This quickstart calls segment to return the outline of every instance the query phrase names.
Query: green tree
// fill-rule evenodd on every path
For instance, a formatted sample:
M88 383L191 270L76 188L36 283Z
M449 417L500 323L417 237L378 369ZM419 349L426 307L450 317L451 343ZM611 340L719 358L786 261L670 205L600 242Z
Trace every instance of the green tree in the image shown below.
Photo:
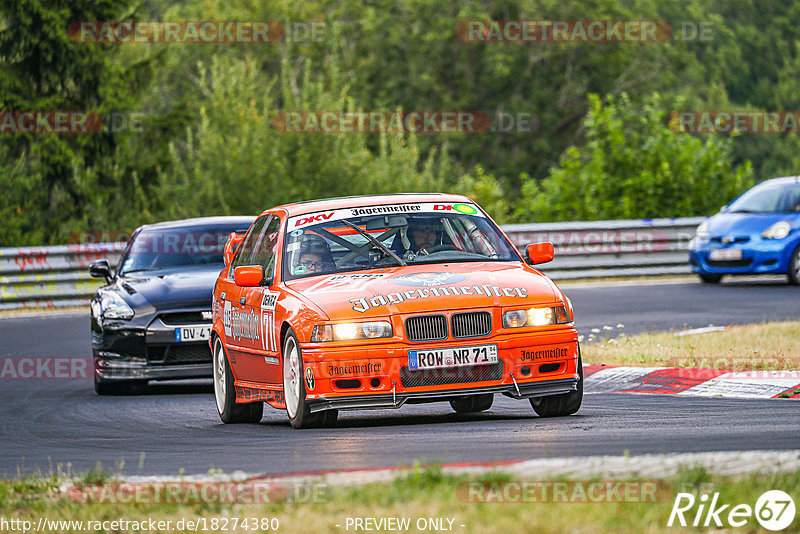
M274 123L279 112L301 110L358 111L333 63L317 72L309 60L297 67L288 57L282 63L281 76L271 77L258 70L250 57L240 60L213 58L210 64L201 67L200 93L207 95L200 108L200 124L186 132L185 139L170 144L171 165L160 173L164 199L181 199L165 206L163 214L172 217L226 213L255 213L274 205L307 199L357 194L443 190L455 171L446 152L432 152L422 161L415 136L396 134L379 134L377 149L369 150L366 133L288 133L280 131Z
M129 72L116 62L107 46L72 42L67 29L74 21L113 20L128 9L129 0L55 0L17 0L0 4L0 65L0 110L7 112L20 111L90 111L102 113L119 109L130 103L132 80ZM19 133L3 135L4 148L0 154L0 170L9 193L0 197L0 212L11 215L12 219L0 226L0 244L63 242L70 231L78 228L87 217L86 207L94 196L112 193L103 190L104 182L90 183L83 179L80 169L92 167L115 152L115 137L103 132L92 135Z
M688 134L677 133L668 126L666 109L681 109L681 101L671 103L655 92L641 104L634 104L625 93L617 98L609 96L604 101L597 95L589 95L589 112L584 122L586 142L582 146L570 147L548 177L540 183L528 176L523 177L523 197L518 206L517 215L521 220L551 221L562 220L591 220L686 216L710 214L750 185L751 171L749 163L734 167L731 163L731 139L709 136L704 141Z

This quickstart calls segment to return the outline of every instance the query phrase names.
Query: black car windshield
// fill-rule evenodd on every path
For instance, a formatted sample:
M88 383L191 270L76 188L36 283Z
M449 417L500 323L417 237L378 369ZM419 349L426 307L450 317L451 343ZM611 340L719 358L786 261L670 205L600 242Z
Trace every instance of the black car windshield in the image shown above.
M752 188L729 205L727 211L732 212L757 213L784 213L800 211L800 184L766 184Z
M518 253L492 222L472 203L415 203L331 210L294 217L288 220L283 255L284 279L289 280L301 277L407 264L455 262L504 261L521 261Z
M241 224L205 227L173 228L144 230L135 235L126 252L121 264L120 275L168 269L216 266L223 267L223 250L229 234L241 228Z

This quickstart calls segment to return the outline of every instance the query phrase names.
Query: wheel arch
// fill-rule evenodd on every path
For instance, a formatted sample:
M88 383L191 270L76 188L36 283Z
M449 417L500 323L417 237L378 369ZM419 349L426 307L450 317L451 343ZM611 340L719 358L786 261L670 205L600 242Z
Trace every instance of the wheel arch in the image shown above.
M281 325L280 334L280 341L281 345L280 349L281 355L283 351L283 346L288 332L292 327L288 322L284 320Z

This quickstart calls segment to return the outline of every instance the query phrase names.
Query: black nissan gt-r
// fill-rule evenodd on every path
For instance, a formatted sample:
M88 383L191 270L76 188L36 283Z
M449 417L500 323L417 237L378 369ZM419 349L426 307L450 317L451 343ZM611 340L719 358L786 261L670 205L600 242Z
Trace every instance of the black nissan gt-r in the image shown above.
M101 260L89 266L92 277L105 278L107 285L99 288L91 302L91 325L95 391L100 395L128 393L152 380L212 377L212 357L208 342L212 319L211 305L214 282L223 266L223 249L231 232L245 232L253 221L253 217L211 217L159 223L142 226L134 232L115 273L106 260Z

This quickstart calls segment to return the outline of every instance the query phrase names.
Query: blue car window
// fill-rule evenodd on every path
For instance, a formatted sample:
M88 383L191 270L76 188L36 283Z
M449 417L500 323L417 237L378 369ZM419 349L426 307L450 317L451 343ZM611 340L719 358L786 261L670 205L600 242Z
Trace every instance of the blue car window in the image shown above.
M792 184L788 185L771 185L757 186L746 192L732 203L728 207L728 212L763 213L781 213L792 212L800 210L800 185Z

